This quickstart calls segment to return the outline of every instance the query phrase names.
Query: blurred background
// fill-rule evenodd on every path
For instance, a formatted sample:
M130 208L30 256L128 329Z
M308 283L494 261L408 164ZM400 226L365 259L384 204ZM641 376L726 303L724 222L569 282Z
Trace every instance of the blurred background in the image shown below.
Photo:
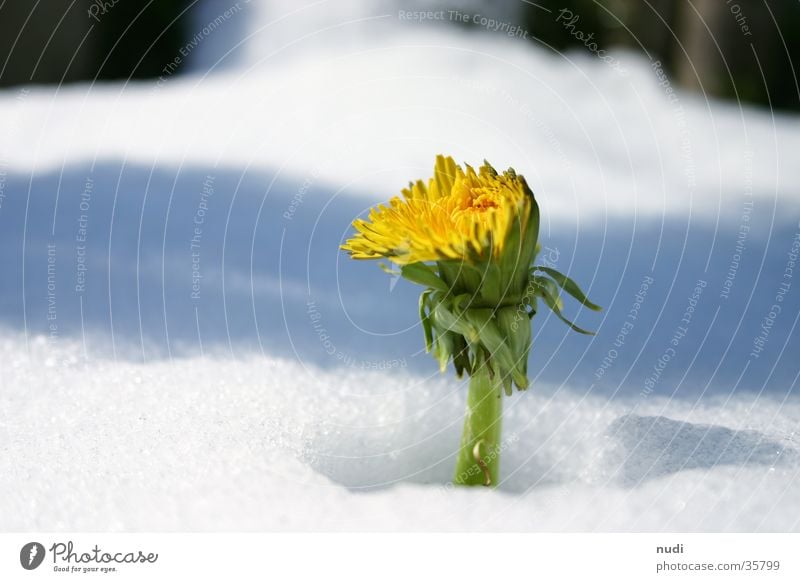
M640 51L657 60L681 88L704 91L709 95L786 109L799 109L796 73L800 52L800 3L790 0L763 2L756 0L653 0L645 3L620 0L545 0L537 2L486 0L439 2L415 0L404 2L382 0L370 3L366 12L468 10L527 30L524 41L536 46L561 51L595 42L599 47ZM0 23L0 54L3 58L0 86L34 83L60 83L80 81L156 78L203 25L213 21L227 9L252 3L244 0L239 3L215 0L165 0L141 3L122 0L54 0L47 2L4 1ZM258 28L259 20L252 20L252 9L247 18L224 19L224 30L207 41L199 52L175 65L182 72L199 69L220 59L218 66L231 66L251 40L246 37ZM261 26L305 4L277 1L263 3L259 18ZM337 16L357 10L357 2L320 2L318 11L332 11ZM471 19L452 19L448 16L436 23L470 28L479 33L493 33ZM576 31L591 35L588 40L576 35ZM576 16L575 28L564 27ZM319 15L308 18L310 27Z

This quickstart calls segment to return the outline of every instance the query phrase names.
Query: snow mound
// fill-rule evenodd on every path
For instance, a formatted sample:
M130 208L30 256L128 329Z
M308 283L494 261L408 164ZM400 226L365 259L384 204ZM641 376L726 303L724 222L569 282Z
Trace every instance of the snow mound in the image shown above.
M449 482L463 417L465 387L448 377L421 377L402 372L327 371L269 357L217 355L142 364L109 360L86 360L77 344L50 345L43 337L29 340L6 332L0 346L4 359L0 403L0 530L149 530L627 530L793 531L798 529L800 493L794 484L800 464L794 430L800 420L800 406L748 395L694 405L684 400L655 399L609 400L567 389L541 386L506 400L502 481L498 490L454 489Z

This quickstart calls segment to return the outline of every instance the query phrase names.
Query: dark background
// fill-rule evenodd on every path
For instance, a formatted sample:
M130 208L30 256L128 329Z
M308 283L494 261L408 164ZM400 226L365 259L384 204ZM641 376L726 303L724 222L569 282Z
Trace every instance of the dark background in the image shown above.
M650 0L638 2L618 0L539 0L537 4L553 11L550 15L538 7L522 2L509 11L512 1L480 3L482 13L491 16L494 10L504 19L513 18L532 35L528 42L562 50L584 45L553 15L566 8L579 17L573 29L593 33L599 48L618 48L645 52L650 58L660 60L675 84L711 95L784 109L800 110L797 64L800 59L800 1L714 0ZM78 0L49 0L45 1L13 0L0 3L0 86L34 83L57 83L92 80L156 78L192 34L191 13L205 0L151 0L147 2L120 0L109 2ZM456 2L425 2L408 2L410 8L423 9L459 8Z

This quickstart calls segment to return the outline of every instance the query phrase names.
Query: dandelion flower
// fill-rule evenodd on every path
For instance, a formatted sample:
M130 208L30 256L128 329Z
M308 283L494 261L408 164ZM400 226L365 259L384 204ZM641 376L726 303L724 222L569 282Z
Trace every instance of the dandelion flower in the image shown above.
M514 384L519 390L528 388L527 366L531 343L531 324L539 298L560 318L577 332L588 333L562 317L561 289L590 309L601 309L589 301L574 281L551 267L532 266L538 251L539 209L534 196L523 177L511 169L499 174L487 161L477 170L467 164L463 169L452 158L439 155L436 160L433 177L426 184L420 180L413 182L398 196L370 210L367 220L357 219L352 223L356 233L341 247L355 259L384 259L398 266L400 276L426 287L420 297L419 311L427 349L432 352L444 372L451 360L459 377L466 371L470 378L465 425L456 468L455 483L466 485L497 483L501 442L502 393L511 394Z

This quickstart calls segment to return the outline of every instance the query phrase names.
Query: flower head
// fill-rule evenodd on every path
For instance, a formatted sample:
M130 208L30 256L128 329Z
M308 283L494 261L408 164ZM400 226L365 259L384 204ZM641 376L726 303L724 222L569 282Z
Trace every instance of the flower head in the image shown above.
M357 232L342 248L350 253L354 259L373 259L386 258L400 266L423 261L461 260L472 261L501 256L515 224L527 225L534 199L524 179L512 170L499 174L486 162L477 171L467 164L464 169L451 158L439 155L436 160L434 174L427 185L420 179L402 191L402 198L398 196L391 199L388 205L379 205L370 211L368 220L357 219L353 224Z
M490 369L495 382L510 394L513 384L522 390L528 386L527 364L532 338L529 320L536 314L536 303L539 298L576 331L587 333L563 318L560 288L591 309L600 309L584 296L574 281L550 267L531 267L538 248L539 208L523 177L511 169L499 175L486 161L477 171L467 164L463 169L450 158L439 155L433 175L426 186L421 180L411 185L387 204L371 209L368 220L357 219L352 223L357 233L342 246L355 259L387 259L400 266L399 275L428 288L420 296L420 316L428 351L432 351L443 371L451 360L459 376L465 371L470 374L482 366Z

